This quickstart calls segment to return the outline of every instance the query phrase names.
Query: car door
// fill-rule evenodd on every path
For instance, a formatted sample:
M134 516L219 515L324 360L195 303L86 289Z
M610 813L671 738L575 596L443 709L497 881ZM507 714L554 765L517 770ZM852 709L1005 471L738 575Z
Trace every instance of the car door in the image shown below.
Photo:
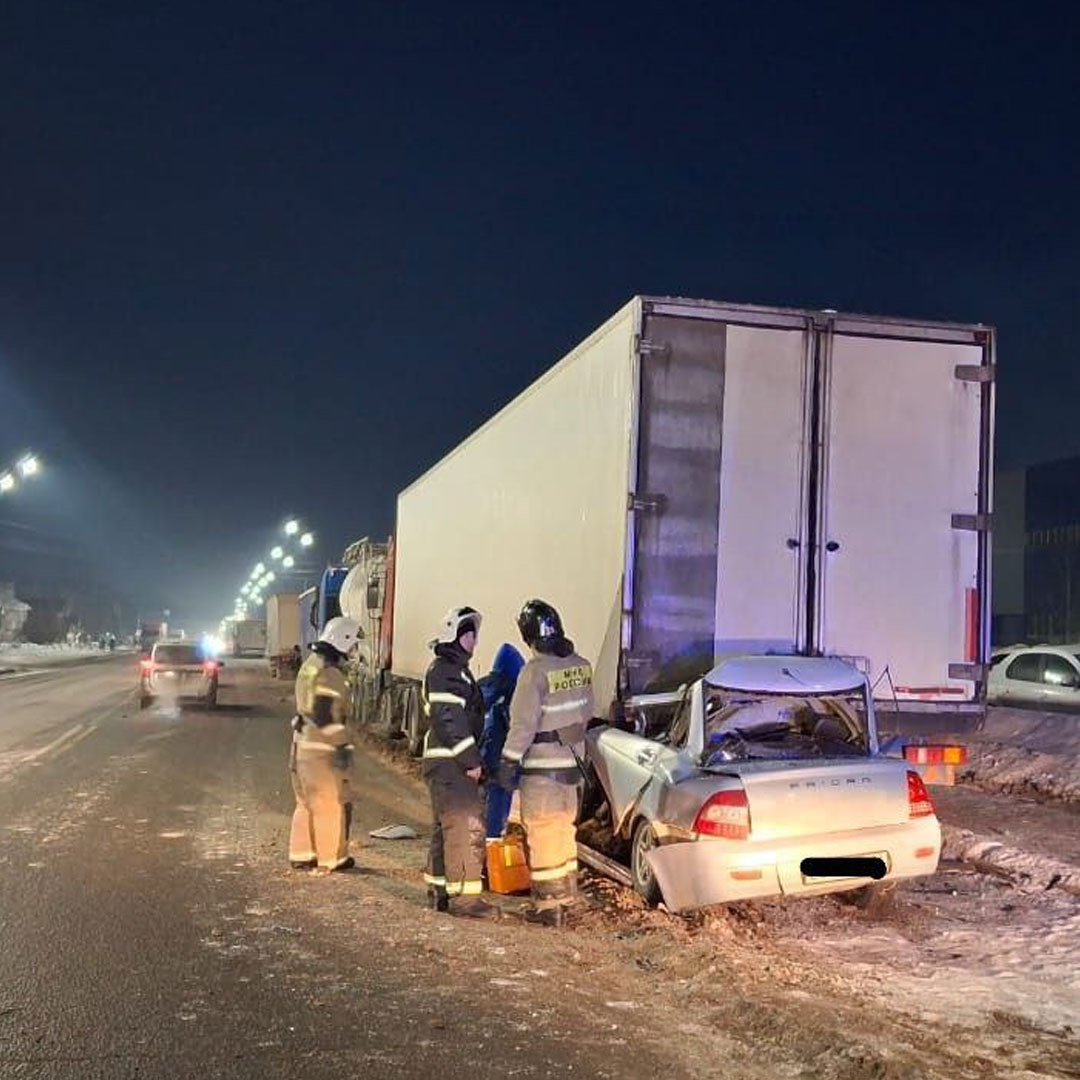
M1005 671L1005 678L1000 700L1009 703L1033 703L1039 701L1042 691L1042 672L1044 653L1032 652L1021 652L1008 662Z
M1054 653L1046 653L1042 667L1042 680L1040 686L1040 699L1045 705L1062 706L1072 706L1080 702L1080 670L1075 663L1065 656Z
M595 768L608 799L612 813L613 823L619 823L651 780L657 776L656 766L665 747L655 740L613 727L596 728L588 737L589 758Z

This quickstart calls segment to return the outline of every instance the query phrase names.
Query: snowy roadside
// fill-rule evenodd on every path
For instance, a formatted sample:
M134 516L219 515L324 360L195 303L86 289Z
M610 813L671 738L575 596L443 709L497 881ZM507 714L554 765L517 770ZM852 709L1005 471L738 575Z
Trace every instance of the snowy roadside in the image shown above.
M32 668L48 667L90 659L108 657L110 653L97 647L39 644L13 644L0 646L0 675Z
M1080 714L1054 713L991 706L983 730L965 736L969 761L961 775L962 780L973 783L984 790L1025 795L1080 804Z

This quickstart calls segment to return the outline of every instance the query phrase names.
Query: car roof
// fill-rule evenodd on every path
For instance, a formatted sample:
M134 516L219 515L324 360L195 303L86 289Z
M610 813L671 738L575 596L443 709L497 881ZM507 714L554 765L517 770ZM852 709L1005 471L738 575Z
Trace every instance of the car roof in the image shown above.
M837 693L860 689L865 685L865 677L852 664L835 657L769 656L745 656L723 660L712 669L705 678L707 684L719 688L752 692L809 694L816 693Z
M1080 643L1074 644L1042 644L1017 646L1001 650L1000 655L1017 655L1034 652L1061 655L1075 660L1080 654Z

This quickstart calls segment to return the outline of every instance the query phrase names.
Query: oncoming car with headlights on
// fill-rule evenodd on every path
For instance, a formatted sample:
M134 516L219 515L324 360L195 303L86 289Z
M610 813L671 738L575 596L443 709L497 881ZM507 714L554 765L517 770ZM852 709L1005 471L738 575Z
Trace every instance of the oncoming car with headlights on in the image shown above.
M656 696L636 702L637 731L602 724L587 736L587 758L609 810L613 834L629 842L630 874L637 892L676 911L743 899L881 889L900 879L933 874L942 847L940 825L921 777L901 761L880 756L871 691L864 675L840 659L756 655L726 660L678 694Z
M225 666L194 642L156 642L149 656L140 662L139 683L139 708L147 708L156 698L177 704L196 702L210 709L217 705L219 669Z

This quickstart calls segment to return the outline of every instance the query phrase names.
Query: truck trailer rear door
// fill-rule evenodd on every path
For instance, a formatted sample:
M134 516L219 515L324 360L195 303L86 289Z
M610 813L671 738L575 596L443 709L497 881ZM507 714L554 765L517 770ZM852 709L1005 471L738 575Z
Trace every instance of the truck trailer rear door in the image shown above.
M982 397L991 389L980 373L987 370L988 352L972 332L946 341L904 336L902 329L839 323L824 338L822 441L817 573L817 645L823 653L856 658L876 683L889 670L876 696L889 696L894 688L900 700L967 702L977 697L977 679L950 677L984 658L985 567L988 555L987 472L981 456L988 453L987 416Z

